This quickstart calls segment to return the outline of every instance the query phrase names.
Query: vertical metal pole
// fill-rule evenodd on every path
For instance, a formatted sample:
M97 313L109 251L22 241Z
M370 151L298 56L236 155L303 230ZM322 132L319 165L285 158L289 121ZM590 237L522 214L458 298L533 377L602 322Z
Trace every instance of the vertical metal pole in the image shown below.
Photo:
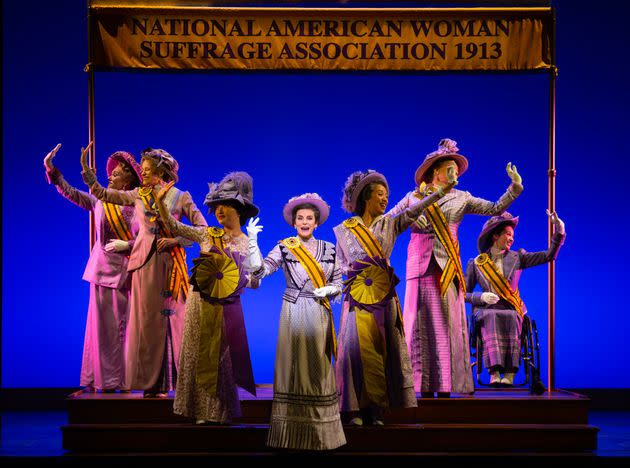
M96 153L95 130L94 105L94 72L92 64L93 57L92 42L92 18L90 12L90 6L88 3L88 14L87 18L88 30L88 63L84 69L88 74L88 141L86 145L93 142L89 154L88 163L91 168L96 168ZM90 252L96 240L95 220L93 211L90 211L89 218L89 226Z
M555 211L556 199L556 170L555 157L556 103L556 84L558 71L556 66L555 53L555 11L552 16L551 46L552 52L552 66L550 69L550 82L549 97L550 101L549 110L549 158L548 181L548 207L551 213ZM555 282L555 261L551 261L548 266L548 377L548 384L547 391L550 393L555 390L555 348L556 326L556 316L555 299L556 295ZM551 246L553 227L550 219L548 222L548 246Z

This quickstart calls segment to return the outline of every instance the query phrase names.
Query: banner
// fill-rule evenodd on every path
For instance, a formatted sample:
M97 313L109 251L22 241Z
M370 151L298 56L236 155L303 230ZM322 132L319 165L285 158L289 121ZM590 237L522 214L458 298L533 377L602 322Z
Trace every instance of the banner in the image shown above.
M115 68L199 70L220 69L253 70L380 70L403 71L477 70L502 71L543 69L552 67L552 16L550 8L368 9L342 8L327 9L174 7L92 7L90 13L91 65L100 70Z

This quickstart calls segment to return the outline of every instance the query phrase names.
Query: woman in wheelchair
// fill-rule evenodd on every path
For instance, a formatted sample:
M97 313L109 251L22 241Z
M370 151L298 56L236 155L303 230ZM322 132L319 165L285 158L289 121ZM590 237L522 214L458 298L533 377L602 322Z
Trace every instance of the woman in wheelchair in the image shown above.
M564 224L555 213L547 212L555 229L549 250L537 252L528 252L523 249L512 251L510 249L514 241L514 231L519 219L506 212L501 215L490 218L484 225L478 239L478 248L480 255L468 261L466 273L466 301L472 303L474 319L477 323L481 338L483 365L488 369L491 385L513 385L515 375L519 367L523 318L527 311L519 293L518 284L522 271L527 268L546 263L556 259L558 252L566 237ZM482 291L473 291L478 283Z

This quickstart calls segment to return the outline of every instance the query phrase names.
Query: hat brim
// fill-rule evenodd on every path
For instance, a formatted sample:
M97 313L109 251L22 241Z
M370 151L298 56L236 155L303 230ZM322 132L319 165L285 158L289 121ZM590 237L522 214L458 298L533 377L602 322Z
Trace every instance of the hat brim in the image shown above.
M372 183L380 183L384 185L389 193L389 187L386 179L384 175L377 172L373 172L368 175L358 182L352 193L348 206L344 206L345 210L350 213L354 213L357 204L358 198L362 190L368 185Z
M518 224L519 218L518 216L510 219L504 219L495 223L490 224L484 227L478 238L477 246L479 253L484 253L491 247L492 243L491 235L500 227L504 225L511 225L514 229Z
M254 217L258 215L260 211L258 207L252 203L246 202L244 203L234 198L227 198L223 199L217 199L205 204L208 206L208 213L214 213L217 204L225 204L225 202L232 202L240 205L240 211L245 218L250 218Z
M443 160L450 159L455 161L458 167L458 177L462 175L468 169L468 162L466 157L457 153L447 153L428 158L417 168L415 175L415 181L418 186L423 182L427 183L431 180L426 180L429 175L428 172L431 167L436 163Z
M293 219L293 211L296 206L307 204L312 204L318 209L320 214L318 224L320 227L328 219L330 212L330 207L324 200L316 198L306 197L298 198L287 203L283 209L283 216L285 220L290 226L294 226Z
M134 157L130 154L125 152L118 152L111 155L108 159L106 165L106 171L108 178L109 178L116 167L121 163L125 164L131 167L136 176L138 180L139 185L143 184L142 183L141 166L137 162Z

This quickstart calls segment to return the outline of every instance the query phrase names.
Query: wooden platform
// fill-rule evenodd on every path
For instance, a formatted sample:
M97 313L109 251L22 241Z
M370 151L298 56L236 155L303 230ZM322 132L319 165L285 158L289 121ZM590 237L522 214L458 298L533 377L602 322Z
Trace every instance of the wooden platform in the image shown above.
M571 392L559 391L539 396L529 394L527 390L500 390L480 389L473 395L455 395L448 399L418 399L418 408L392 411L385 416L385 427L344 427L348 444L333 452L337 454L392 454L467 453L540 453L587 454L597 448L597 428L588 424L588 398ZM272 398L271 385L260 385L256 397L241 392L242 417L227 426L200 426L172 413L173 399L142 399L142 393L120 394L83 394L68 397L68 425L62 427L64 449L76 453L138 453L251 454L272 453L265 445Z

